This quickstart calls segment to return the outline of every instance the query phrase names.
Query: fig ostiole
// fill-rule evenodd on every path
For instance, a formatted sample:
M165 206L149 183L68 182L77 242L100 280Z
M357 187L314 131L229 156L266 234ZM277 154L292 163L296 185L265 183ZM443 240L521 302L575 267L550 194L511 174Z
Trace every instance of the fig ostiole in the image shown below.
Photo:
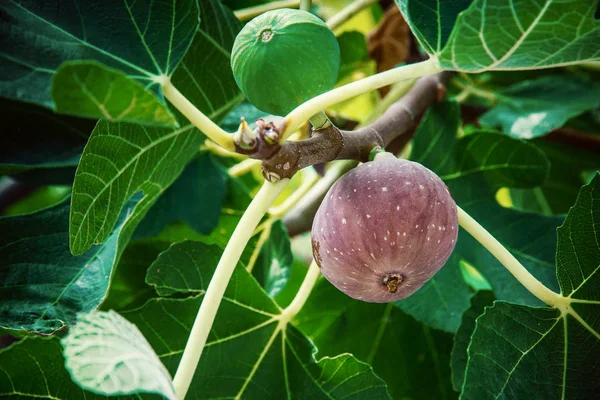
M373 161L367 162L345 174L330 188L315 216L312 229L313 255L323 274L333 285L351 297L368 302L390 302L406 298L423 286L447 261L455 247L458 231L458 214L456 204L443 181L434 173L420 164L395 157L388 153L379 153Z
M309 12L291 9L279 9L264 13L250 21L237 36L232 50L231 63L234 77L240 89L251 103L258 108L273 115L284 116L304 102L334 88L337 79L340 62L340 49L336 38L323 21Z

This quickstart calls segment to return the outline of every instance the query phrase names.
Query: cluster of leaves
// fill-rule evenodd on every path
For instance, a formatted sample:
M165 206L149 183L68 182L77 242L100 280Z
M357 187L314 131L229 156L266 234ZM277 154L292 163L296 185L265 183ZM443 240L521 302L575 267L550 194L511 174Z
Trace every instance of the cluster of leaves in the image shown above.
M600 55L600 25L596 19L598 1L396 0L397 5L423 49L444 68L459 71L448 87L450 99L434 106L424 116L412 142L410 157L436 172L449 186L458 204L479 221L545 285L563 295L568 306L561 310L544 306L467 233L460 231L457 248L445 267L414 296L394 304L370 304L352 300L321 279L301 311L291 322L282 323L282 309L291 302L307 270L299 249L295 255L283 223L269 220L247 245L221 305L189 393L190 398L297 398L440 399L535 398L591 398L598 392L600 252L600 178L592 173L600 167L600 158L591 146L599 142L600 79L596 70ZM153 393L175 398L169 377L175 373L200 303L225 245L260 183L255 173L233 178L226 172L237 160L211 152L203 135L163 99L159 84L166 76L201 111L231 132L243 115L248 121L264 115L244 101L229 68L230 49L242 23L219 0L150 2L110 1L77 3L77 7L50 1L10 0L0 8L0 94L5 132L0 139L0 186L36 188L0 216L0 330L19 340L0 351L0 396L64 399L101 397L106 394L137 397ZM377 70L364 45L366 36L350 22L339 38L342 51L341 83ZM356 18L373 29L383 13L377 4ZM365 117L348 103L334 111L346 118ZM233 9L255 4L261 1L234 1ZM562 67L539 71L523 71L542 67ZM379 99L367 102L373 110Z

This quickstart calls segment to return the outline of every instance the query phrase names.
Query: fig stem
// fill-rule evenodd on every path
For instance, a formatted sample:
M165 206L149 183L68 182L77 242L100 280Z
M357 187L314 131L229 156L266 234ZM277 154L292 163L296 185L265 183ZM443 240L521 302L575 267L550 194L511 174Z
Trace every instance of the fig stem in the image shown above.
M281 0L279 1L275 1L264 4L259 5L245 8L234 11L234 15L241 21L246 21L266 12L269 11L281 8L296 8L300 5L300 0Z
M203 113L198 109L171 83L170 79L161 80L161 85L164 96L169 100L171 104L179 110L188 120L210 139L223 148L230 151L235 151L235 145L233 140L233 136L222 129Z
M312 4L312 0L301 0L299 5L299 9L303 11L310 12L311 10Z
M314 130L318 130L327 128L331 126L331 122L327 116L323 111L320 111L320 112L310 118L309 121L311 124Z
M283 141L299 128L299 126L320 111L340 102L375 89L390 85L396 82L420 77L433 74L441 71L434 59L430 59L417 63L406 65L373 75L369 77L347 84L324 93L305 102L296 108L285 117L282 125L286 127L281 136Z
M364 9L370 6L379 0L358 0L352 2L347 6L327 20L326 22L330 30L334 30Z
M304 305L316 283L320 275L320 269L314 260L313 260L310 265L306 275L296 295L288 307L285 308L282 313L281 320L286 323L292 320L300 311Z
M559 294L549 289L526 269L507 249L473 218L461 208L457 206L459 225L472 235L481 244L531 293L541 301L553 307L560 307L564 302L563 297Z
M223 253L208 287L193 325L180 362L173 381L174 388L178 399L183 400L186 396L221 301L234 270L244 249L257 226L273 202L290 181L284 178L276 183L265 182L244 213L233 233Z

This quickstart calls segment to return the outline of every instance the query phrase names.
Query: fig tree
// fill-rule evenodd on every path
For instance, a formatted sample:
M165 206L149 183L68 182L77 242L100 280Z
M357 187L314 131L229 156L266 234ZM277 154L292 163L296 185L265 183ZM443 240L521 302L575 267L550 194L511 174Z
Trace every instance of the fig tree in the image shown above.
M445 263L454 249L458 231L457 207L446 186L436 174L420 164L395 157L388 153L379 153L374 161L365 163L345 174L330 189L317 212L313 223L312 234L313 255L323 274L333 285L351 297L370 302L390 302L405 298L412 294L428 281Z
M337 40L324 22L314 15L308 12L290 9L279 9L264 13L250 21L237 36L232 50L231 63L234 77L240 89L251 103L261 110L276 115L283 116L305 101L333 88L337 78L340 61L340 52Z

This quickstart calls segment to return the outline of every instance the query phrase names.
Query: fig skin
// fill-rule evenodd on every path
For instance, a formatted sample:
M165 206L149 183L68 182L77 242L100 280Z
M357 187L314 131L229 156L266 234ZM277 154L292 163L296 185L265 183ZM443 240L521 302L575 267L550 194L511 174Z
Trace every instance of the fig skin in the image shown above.
M334 88L337 79L340 62L340 51L337 39L324 22L309 12L292 9L277 9L260 15L247 23L236 37L232 51L231 64L234 77L240 89L251 103L261 110L282 117L304 102Z
M458 232L458 216L456 204L442 180L434 173L420 164L395 157L388 153L377 154L375 161L365 163L342 176L330 189L317 212L313 222L312 233L313 255L323 274L334 286L351 297L368 302L391 302L406 298L423 286L446 262L454 249Z

